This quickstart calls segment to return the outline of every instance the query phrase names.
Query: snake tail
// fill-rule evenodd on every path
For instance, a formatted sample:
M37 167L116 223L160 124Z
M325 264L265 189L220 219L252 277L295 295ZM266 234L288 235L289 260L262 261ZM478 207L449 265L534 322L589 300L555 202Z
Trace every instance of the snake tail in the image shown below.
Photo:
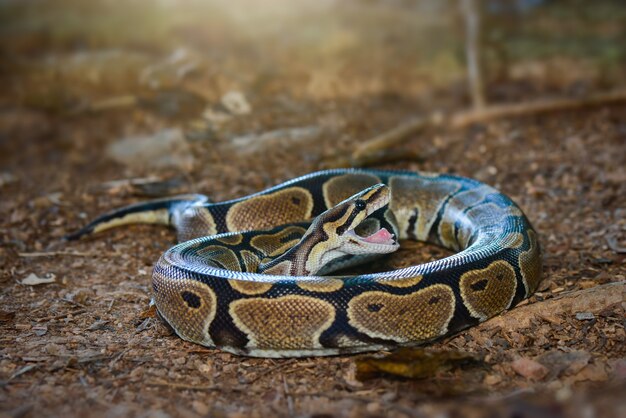
M209 198L201 194L186 194L129 205L101 215L79 230L69 234L64 237L65 240L75 240L87 235L98 233L113 228L124 225L141 223L146 224L158 224L168 226L173 225L174 220L178 215L191 206L204 204L209 202Z

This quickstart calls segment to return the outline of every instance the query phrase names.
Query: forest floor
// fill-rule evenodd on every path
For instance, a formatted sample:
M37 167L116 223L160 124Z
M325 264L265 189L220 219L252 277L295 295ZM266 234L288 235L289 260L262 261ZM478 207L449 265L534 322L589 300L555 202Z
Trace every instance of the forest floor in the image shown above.
M161 253L176 242L173 232L158 226L128 226L74 242L63 242L63 235L78 228L97 215L116 207L165 194L200 191L216 202L245 195L297 176L331 166L368 138L435 107L450 110L463 108L464 98L455 87L425 96L373 93L308 98L281 92L281 83L295 85L302 80L277 78L260 87L205 103L177 89L138 100L133 96L87 108L72 104L70 112L59 112L57 107L31 106L7 96L0 111L0 417L82 416L97 417L137 416L154 417L382 417L611 417L626 416L626 254L626 106L618 105L495 121L458 130L442 129L412 136L402 147L408 158L376 167L453 173L479 179L510 195L523 209L538 232L544 255L543 280L537 293L519 307L495 319L429 346L427 352L444 353L454 350L478 356L478 365L441 370L425 379L410 379L387 376L363 378L356 374L357 363L367 356L291 359L244 358L185 342L174 335L149 311L151 269ZM446 256L446 250L409 242L377 269L395 268ZM556 91L519 81L490 86L496 100L518 102ZM4 83L29 85L20 72L1 73ZM196 116L180 118L180 112Z

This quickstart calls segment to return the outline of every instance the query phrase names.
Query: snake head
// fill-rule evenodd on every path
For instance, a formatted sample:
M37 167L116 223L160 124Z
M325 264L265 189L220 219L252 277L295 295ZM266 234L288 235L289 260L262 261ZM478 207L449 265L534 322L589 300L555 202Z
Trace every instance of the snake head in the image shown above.
M310 245L302 245L303 249L310 248L306 263L306 270L311 274L327 273L342 268L361 263L372 258L396 251L399 247L396 229L395 220L388 208L391 197L390 188L383 184L377 184L358 193L338 204L315 218L304 237L302 243L308 241Z

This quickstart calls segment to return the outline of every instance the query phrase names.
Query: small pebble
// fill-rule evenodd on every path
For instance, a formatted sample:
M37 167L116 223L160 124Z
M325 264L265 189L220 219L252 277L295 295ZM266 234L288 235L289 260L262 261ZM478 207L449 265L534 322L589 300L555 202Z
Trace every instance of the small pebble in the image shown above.
M492 375L487 375L483 381L483 383L489 386L492 386L497 384L501 382L502 381L502 377L499 375L494 374Z
M579 312L575 314L575 318L578 320L582 321L585 320L591 320L595 319L595 315L593 313L589 312Z
M192 407L196 413L197 412L200 415L205 416L209 414L210 410L209 406L201 401L195 400L193 401L192 402Z
M522 376L528 379L539 380L545 377L548 373L548 369L536 361L526 358L519 358L511 363L513 370Z

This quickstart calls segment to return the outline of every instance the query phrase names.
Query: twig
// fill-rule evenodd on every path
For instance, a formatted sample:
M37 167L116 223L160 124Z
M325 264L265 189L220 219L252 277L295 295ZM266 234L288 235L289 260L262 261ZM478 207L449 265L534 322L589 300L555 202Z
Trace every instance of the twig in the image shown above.
M27 365L15 372L9 377L9 381L13 379L38 367L38 365L36 364L30 364L32 365Z
M126 348L115 355L112 359L109 364L109 369L113 369L113 368L118 361L127 353L130 351L130 348Z
M372 399L357 395L345 394L333 394L322 392L303 392L299 393L294 391L291 396L298 397L322 397L333 400L343 400L347 399L361 402L368 403L372 402Z
M64 256L87 257L97 257L102 255L102 254L95 253L79 252L69 251L52 251L48 252L22 252L18 253L18 257L31 258L41 257L58 256Z
M260 374L250 380L247 380L244 382L248 385L252 384L258 380L259 378L270 375L272 373L277 370L293 364L297 361L293 359L290 361L281 362L263 371L263 374Z
M147 317L149 318L145 318L140 325L136 327L135 332L135 334L137 334L144 331L150 327L150 325L154 325L153 319L155 318Z
M77 306L81 308L86 308L86 305L80 303L66 298L57 298L58 301L64 302L70 304L74 306Z
M72 312L68 312L61 314L50 316L49 316L42 318L35 319L36 322L43 322L51 320L61 319L66 317L70 315L76 315L81 314L86 312L86 309L80 309Z
M289 416L294 416L294 411L293 398L290 393L286 379L284 375L282 376L283 380L284 393L287 403L288 410L289 412Z
M77 359L78 364L85 364L109 359L109 355L98 354L97 355L87 356L80 358ZM72 358L73 357L69 356L68 359Z
M105 312L108 314L110 313L112 309L115 302L115 298L112 298Z
M218 386L213 385L209 386L205 385L191 385L187 384L173 383L161 381L153 381L151 382L146 382L146 384L150 386L163 387L167 387L177 389L199 391L226 391L240 393L249 393L241 389L235 388L226 388Z

